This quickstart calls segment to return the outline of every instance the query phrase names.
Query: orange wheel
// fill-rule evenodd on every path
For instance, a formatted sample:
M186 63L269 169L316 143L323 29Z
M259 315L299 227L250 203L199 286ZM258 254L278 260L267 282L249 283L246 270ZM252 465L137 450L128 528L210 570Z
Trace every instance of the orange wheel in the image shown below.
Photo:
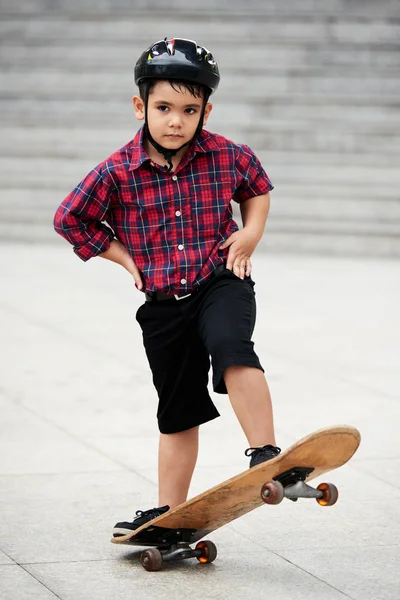
M322 497L316 499L318 503L322 506L332 506L337 502L339 493L337 488L334 484L328 483L322 483L316 488L324 493L323 494Z
M261 491L261 499L267 504L275 505L281 503L284 497L284 489L282 484L278 481L273 480L266 483L262 486Z
M162 568L163 564L163 558L161 552L156 548L152 548L142 552L141 557L140 556L142 566L148 571L158 571Z
M214 543L210 541L200 541L196 546L196 550L201 549L201 555L197 556L197 560L201 563L211 563L216 559L217 555L217 549Z

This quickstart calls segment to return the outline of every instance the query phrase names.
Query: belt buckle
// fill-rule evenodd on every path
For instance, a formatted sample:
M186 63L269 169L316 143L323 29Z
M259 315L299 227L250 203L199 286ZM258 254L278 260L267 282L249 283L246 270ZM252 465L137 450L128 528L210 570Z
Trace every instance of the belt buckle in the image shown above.
M175 299L178 301L182 300L186 298L187 298L193 294L190 293L184 296L180 296L176 294L174 294Z

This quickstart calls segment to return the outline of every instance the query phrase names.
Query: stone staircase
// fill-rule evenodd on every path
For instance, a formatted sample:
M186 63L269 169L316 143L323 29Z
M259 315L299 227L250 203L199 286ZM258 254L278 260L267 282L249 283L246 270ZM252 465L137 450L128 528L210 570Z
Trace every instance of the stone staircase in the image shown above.
M132 114L133 67L139 53L152 41L174 35L198 40L212 51L220 64L222 79L208 127L236 141L247 143L258 153L275 186L267 232L261 245L271 251L281 251L370 256L400 257L400 0L331 0L327 2L287 0L204 0L198 3L153 0L150 6L142 0L0 0L0 121L2 133L0 139L0 240L58 242L51 223L55 208L88 170L133 136L138 126Z

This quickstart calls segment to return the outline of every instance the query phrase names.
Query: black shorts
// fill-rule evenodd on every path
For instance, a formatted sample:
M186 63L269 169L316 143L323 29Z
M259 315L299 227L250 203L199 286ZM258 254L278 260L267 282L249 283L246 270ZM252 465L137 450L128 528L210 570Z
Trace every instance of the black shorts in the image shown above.
M213 372L213 390L218 393L227 393L223 376L225 369L232 365L249 366L263 370L251 340L256 318L256 306L253 280L249 276L242 280L227 269L210 278L201 289L185 299L145 302L137 311L136 318L142 330L144 346L153 376L153 382L158 393L159 401L157 414L159 429L162 433L174 433L186 430L216 418L219 414L208 392L208 374L211 360Z

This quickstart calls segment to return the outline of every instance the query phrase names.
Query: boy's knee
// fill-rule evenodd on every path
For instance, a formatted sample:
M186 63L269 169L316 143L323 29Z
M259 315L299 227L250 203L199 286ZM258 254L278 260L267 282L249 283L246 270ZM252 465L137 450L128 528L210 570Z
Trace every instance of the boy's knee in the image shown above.
M226 363L226 361L237 356L254 355L254 343L250 340L243 340L228 336L224 336L214 341L211 348L209 350L213 362L222 362Z

